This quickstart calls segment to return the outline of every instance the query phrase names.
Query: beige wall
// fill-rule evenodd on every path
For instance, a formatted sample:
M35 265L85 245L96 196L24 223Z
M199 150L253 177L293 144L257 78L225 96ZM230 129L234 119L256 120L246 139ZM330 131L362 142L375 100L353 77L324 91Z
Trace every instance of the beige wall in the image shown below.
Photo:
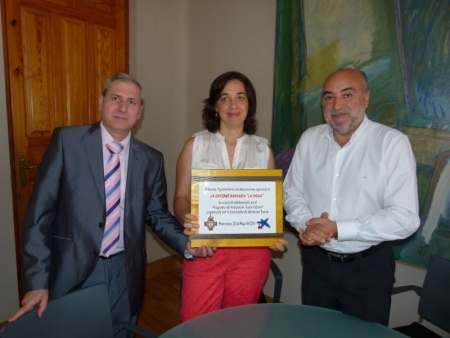
M9 318L19 305L18 295L16 261L15 251L14 230L11 182L11 176L10 165L7 120L3 58L3 44L0 44L0 143L0 194L1 198L0 209L0 217L1 221L0 226L0 323ZM0 34L2 28L0 26Z
M237 70L246 74L254 83L258 97L258 107L259 135L270 138L273 90L276 0L178 0L174 1L160 0L131 0L130 5L130 71L143 85L146 101L146 108L141 127L136 136L164 153L170 206L173 198L176 158L186 139L196 131L202 129L200 117L201 101L208 95L209 85L216 76L227 70ZM0 228L0 272L0 322L6 320L18 304L15 274L15 266L9 162L6 126L6 114L3 81L0 86L0 192L2 199L0 210L2 221ZM300 293L301 271L300 257L296 236L286 234L290 244L286 253L275 259L284 274L282 301L288 303L301 303ZM394 296L391 325L402 325L416 319L417 297L410 294ZM422 284L426 272L397 263L397 284ZM166 246L155 239L153 235L149 235L146 242L150 262L173 253ZM271 293L273 281L270 276L264 291ZM4 78L3 67L0 67L0 78Z
M209 94L209 86L215 77L228 70L238 70L247 75L255 85L258 97L258 108L257 113L259 124L258 134L270 138L272 107L274 62L276 1L246 0L248 1L190 0L167 1L159 0L139 0L130 2L130 73L137 77L145 90L146 104L145 115L142 125L136 136L164 153L165 159L169 202L171 206L175 185L175 170L177 157L184 143L193 133L202 129L200 112L203 99ZM153 235L149 235L147 241L148 260L152 261L158 259L171 252L165 245L160 243Z
M185 139L188 135L187 125L188 121L186 98L188 94L187 85L188 24L187 9L188 1L138 1L130 1L130 73L139 80L144 90L146 106L141 128L136 136L143 141L153 146L164 154L168 188L169 205L171 206L173 197L176 159ZM152 234L147 235L147 246L148 260L152 261L164 257L173 252Z

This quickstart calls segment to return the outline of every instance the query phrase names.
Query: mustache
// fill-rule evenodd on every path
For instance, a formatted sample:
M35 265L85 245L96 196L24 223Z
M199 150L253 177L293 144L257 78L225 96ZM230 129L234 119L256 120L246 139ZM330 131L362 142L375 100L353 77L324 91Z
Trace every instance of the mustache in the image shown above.
M341 109L339 110L334 110L330 111L330 115L332 116L340 114L349 114L352 112L348 109Z

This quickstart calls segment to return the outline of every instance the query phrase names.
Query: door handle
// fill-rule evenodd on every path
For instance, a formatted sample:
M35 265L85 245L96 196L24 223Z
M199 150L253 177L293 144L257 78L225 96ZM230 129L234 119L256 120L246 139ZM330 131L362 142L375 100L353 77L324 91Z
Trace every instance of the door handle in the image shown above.
M24 156L20 156L19 160L20 176L20 182L21 188L25 188L27 184L27 175L26 171L30 169L34 169L38 167L37 165L33 165L29 166L26 165L26 160Z

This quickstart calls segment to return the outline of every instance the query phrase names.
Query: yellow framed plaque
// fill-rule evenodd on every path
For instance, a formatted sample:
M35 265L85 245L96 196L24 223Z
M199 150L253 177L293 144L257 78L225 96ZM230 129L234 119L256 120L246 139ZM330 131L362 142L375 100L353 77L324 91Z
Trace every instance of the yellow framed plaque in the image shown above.
M244 169L240 170L230 169L198 170L192 169L191 174L191 213L198 218L199 228L192 228L197 233L190 238L191 247L209 246L216 247L240 247L273 246L283 235L283 217L282 170L276 169Z

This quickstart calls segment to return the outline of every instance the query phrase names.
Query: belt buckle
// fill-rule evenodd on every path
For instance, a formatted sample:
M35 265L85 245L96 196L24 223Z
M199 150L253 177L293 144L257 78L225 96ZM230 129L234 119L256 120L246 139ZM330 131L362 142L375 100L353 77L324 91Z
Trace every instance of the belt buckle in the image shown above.
M346 262L345 261L345 255L343 255L331 252L328 252L327 255L329 260L336 260L336 259L342 263Z

